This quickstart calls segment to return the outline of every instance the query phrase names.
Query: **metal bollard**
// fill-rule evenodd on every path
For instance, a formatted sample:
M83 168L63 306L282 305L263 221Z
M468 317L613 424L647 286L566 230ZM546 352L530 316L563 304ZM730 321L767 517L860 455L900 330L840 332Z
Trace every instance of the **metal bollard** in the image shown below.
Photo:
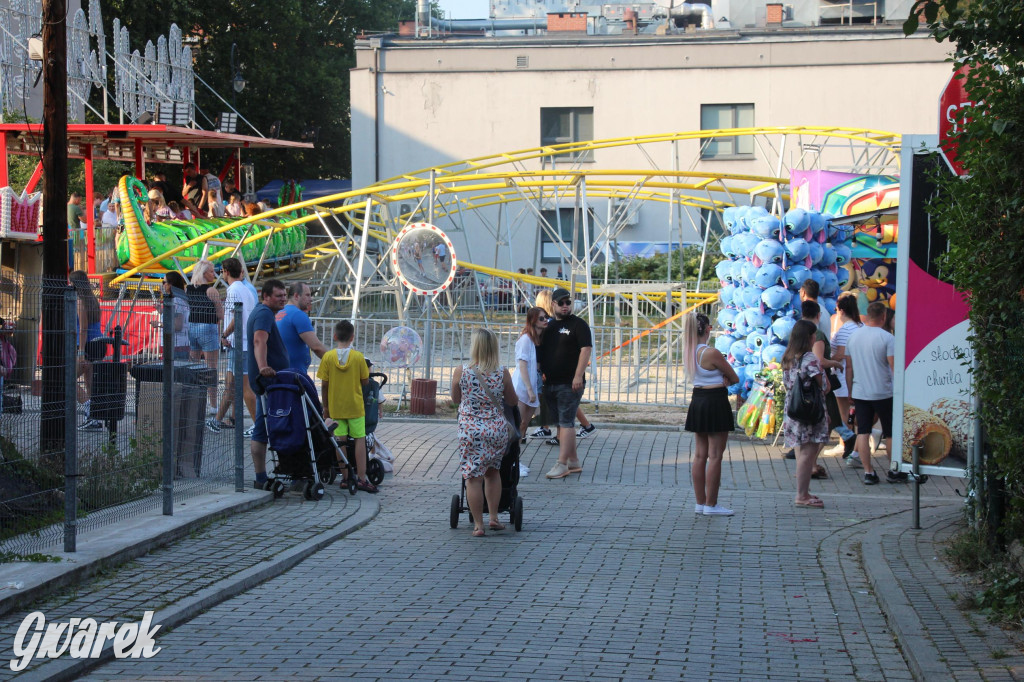
M65 344L64 371L66 400L72 404L65 409L65 509L64 532L64 551L70 553L76 551L77 530L77 486L78 472L77 449L77 429L75 404L77 393L77 353L74 330L66 334ZM64 291L64 317L66 325L72 325L77 318L77 295L74 288L70 287Z
M232 342L234 350L233 356L234 360L232 370L234 377L234 402L235 406L234 447L235 471L235 486L236 492L244 492L244 456L243 452L244 444L244 418L246 407L244 401L244 389L243 382L247 380L244 373L242 348L243 350L244 331L242 327L242 303L237 301L234 305L233 316L234 329Z
M918 442L912 446L912 475L914 482L912 493L912 499L913 529L921 529L920 520L920 474L919 457L921 446Z
M173 515L173 480L175 468L174 457L175 425L174 380L174 312L173 295L165 294L163 298L162 318L163 344L163 410L162 418L163 472L163 515Z

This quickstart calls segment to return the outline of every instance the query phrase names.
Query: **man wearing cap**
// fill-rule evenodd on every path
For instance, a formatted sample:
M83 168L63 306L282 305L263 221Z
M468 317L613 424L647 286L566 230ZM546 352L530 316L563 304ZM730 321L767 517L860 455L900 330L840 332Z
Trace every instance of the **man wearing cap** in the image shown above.
M569 291L563 288L556 288L552 295L555 311L555 318L544 331L539 351L541 370L544 376L544 396L558 423L559 460L545 476L550 479L562 478L572 473L578 473L582 471L577 452L575 433L575 417L585 386L585 371L589 363L592 351L592 333L586 322L572 314L573 301Z

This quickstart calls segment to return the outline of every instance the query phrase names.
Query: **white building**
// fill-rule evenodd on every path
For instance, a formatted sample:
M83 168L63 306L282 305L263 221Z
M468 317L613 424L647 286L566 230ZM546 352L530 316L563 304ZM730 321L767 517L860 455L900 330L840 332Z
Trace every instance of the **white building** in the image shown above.
M951 73L945 46L923 35L903 37L899 17L877 14L891 23L790 27L790 22L764 28L714 29L679 32L595 34L596 21L584 16L583 31L550 31L542 35L452 37L376 36L357 42L356 66L351 73L351 103L353 187L457 160L563 142L733 127L836 126L908 133L935 133L938 122L937 98ZM720 138L702 148L699 139L678 142L676 161L665 156L652 160L663 168L720 173L774 175L752 137ZM563 163L587 168L650 169L652 161L634 147L599 149ZM542 261L547 250L536 246L546 238L534 221L511 236L514 265L539 268L558 259ZM665 208L645 205L635 223L618 238L635 241L666 241ZM461 239L468 240L475 255L494 251L494 233L467 224L465 236L452 236L458 251ZM870 171L838 156L815 161L822 169ZM692 227L681 235L684 242L699 239ZM563 28L574 17L551 15ZM782 177L793 160L791 151L783 162ZM738 6L749 4L732 1L737 16L747 16Z

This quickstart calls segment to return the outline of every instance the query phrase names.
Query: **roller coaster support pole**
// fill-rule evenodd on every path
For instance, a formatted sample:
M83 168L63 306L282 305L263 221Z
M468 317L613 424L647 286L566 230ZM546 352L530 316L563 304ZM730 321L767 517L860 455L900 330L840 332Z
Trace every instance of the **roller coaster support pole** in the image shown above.
M432 226L434 223L434 213L435 191L435 170L431 168L429 176L429 188L428 203L427 207L428 211L428 221Z
M587 207L586 178L583 177L578 188L582 212L582 223L585 252L584 264L586 269L587 297L587 302L589 314L589 323L592 329L595 324L592 266L592 257L589 230L589 220ZM591 353L589 366L593 387L592 394L595 404L598 404L600 386L597 380L597 375L594 369L595 355Z
M912 527L915 529L921 529L920 520L920 462L919 462L921 447L920 443L915 443L912 447L912 474L913 478L912 499L912 516L913 522Z
M366 255L367 242L370 225L370 219L372 207L372 199L367 197L362 229L356 274L354 297L350 321L354 324L358 314L358 310L361 292L363 267Z
M76 552L77 530L77 487L79 471L77 453L76 409L68 408L63 416L65 445L65 485L64 552ZM73 344L65 342L64 372L65 394L73 398L76 394L77 377L76 366L76 350ZM74 288L68 287L64 292L63 300L65 319L74 319L77 308L77 296Z

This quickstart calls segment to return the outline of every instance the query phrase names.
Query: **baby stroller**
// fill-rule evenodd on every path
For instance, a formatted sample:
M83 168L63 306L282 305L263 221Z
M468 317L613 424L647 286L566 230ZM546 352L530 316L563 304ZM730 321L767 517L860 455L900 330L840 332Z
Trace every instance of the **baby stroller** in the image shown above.
M374 432L379 422L379 410L381 389L386 385L389 380L387 374L372 371L369 375L369 382L362 387L364 401L366 444L366 477L375 486L381 484L386 474L384 463L374 451L376 440ZM345 443L345 447L349 461L355 461L355 439L348 437ZM368 365L372 366L371 362L367 361Z
M516 437L510 443L502 458L499 470L501 482L501 492L498 513L510 513L510 521L517 532L521 530L523 517L523 499L519 497L517 488L520 475L520 440ZM460 493L452 496L450 510L450 526L453 530L458 527L459 517L462 512L467 512L472 520L466 499L466 488L465 479L460 477ZM513 416L517 428L521 428L519 410L506 406L506 415ZM483 509L483 513L489 513L485 498Z
M356 476L354 468L334 439L329 434L322 418L322 408L313 383L307 375L290 370L277 371L273 384L265 385L264 393L260 397L265 415L270 449L276 453L277 461L265 489L273 491L275 498L281 498L291 482L304 481L303 495L308 500L321 500L325 493L325 485L334 482L340 466L347 470L348 490L353 496L356 492Z

